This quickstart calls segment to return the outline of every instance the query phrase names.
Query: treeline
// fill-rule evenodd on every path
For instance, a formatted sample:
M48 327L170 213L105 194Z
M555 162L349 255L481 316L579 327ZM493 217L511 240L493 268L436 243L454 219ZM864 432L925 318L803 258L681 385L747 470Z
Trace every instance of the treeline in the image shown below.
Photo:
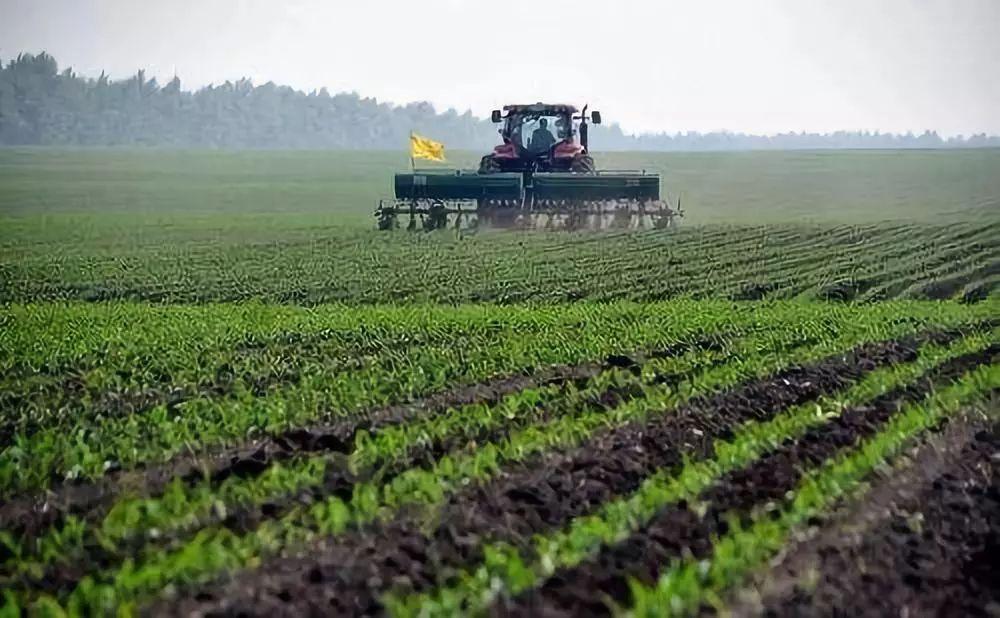
M396 106L352 93L329 94L325 88L307 93L270 82L255 86L248 78L186 92L177 77L162 85L142 71L127 79L112 81L103 74L95 79L78 76L69 67L61 72L53 56L22 54L0 67L0 145L127 146L241 148L395 149L405 144L410 130L425 133L453 148L486 149L496 142L496 127L486 119L450 110L439 114L428 102ZM778 149L1000 147L999 137L982 135L944 139L934 132L901 135L861 132L840 132L829 134L788 133L768 137L729 132L627 135L616 125L593 127L592 141L600 150L645 150L668 151Z

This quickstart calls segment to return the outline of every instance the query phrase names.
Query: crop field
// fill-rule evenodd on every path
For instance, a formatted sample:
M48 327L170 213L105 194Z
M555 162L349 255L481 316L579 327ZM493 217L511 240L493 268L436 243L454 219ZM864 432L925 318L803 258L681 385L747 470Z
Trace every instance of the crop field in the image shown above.
M613 153L600 159L609 165L660 170L667 191L683 194L687 215L679 232L519 233L375 234L372 212L378 199L391 193L391 172L406 166L399 156L377 153L200 153L0 150L0 300L132 300L175 303L249 300L285 303L498 303L630 300L645 301L678 298L883 300L892 298L976 300L996 294L1000 275L1000 151L809 153L750 153L667 155Z
M0 150L0 615L535 615L854 614L965 615L986 613L1000 604L1000 160L998 152L617 154L619 165L655 167L690 193L690 219L677 231L412 233L374 231L369 209L397 160L388 154Z

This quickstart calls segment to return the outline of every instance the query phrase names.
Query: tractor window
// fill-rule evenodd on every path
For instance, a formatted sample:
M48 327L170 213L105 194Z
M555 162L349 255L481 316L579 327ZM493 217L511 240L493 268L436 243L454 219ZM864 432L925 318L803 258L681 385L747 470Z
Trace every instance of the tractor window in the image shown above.
M530 152L535 153L547 152L555 143L571 135L570 128L570 123L566 117L555 115L525 115L520 125L520 135L521 145Z

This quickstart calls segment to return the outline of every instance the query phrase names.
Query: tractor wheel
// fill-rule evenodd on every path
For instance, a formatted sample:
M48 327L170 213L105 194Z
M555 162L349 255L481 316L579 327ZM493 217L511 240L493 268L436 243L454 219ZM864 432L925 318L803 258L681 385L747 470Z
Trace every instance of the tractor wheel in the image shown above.
M482 157L479 169L479 174L488 174L499 173L501 169L500 165L492 155L487 155Z
M570 172L577 173L592 174L596 173L596 167L593 158L587 154L579 154L572 159L570 166Z
M377 211L378 223L378 230L392 230L398 228L397 216L395 211L384 208Z
M424 222L424 227L425 231L433 231L447 228L447 214L445 206L442 202L436 201L429 207L427 216Z

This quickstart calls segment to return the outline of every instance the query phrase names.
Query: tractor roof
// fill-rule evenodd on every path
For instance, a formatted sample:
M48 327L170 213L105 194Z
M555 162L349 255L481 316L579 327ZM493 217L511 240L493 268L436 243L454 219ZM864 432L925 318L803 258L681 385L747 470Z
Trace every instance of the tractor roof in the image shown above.
M548 104L539 102L532 104L520 104L504 105L503 110L509 112L536 112L571 113L575 113L579 110L575 106L564 104Z

